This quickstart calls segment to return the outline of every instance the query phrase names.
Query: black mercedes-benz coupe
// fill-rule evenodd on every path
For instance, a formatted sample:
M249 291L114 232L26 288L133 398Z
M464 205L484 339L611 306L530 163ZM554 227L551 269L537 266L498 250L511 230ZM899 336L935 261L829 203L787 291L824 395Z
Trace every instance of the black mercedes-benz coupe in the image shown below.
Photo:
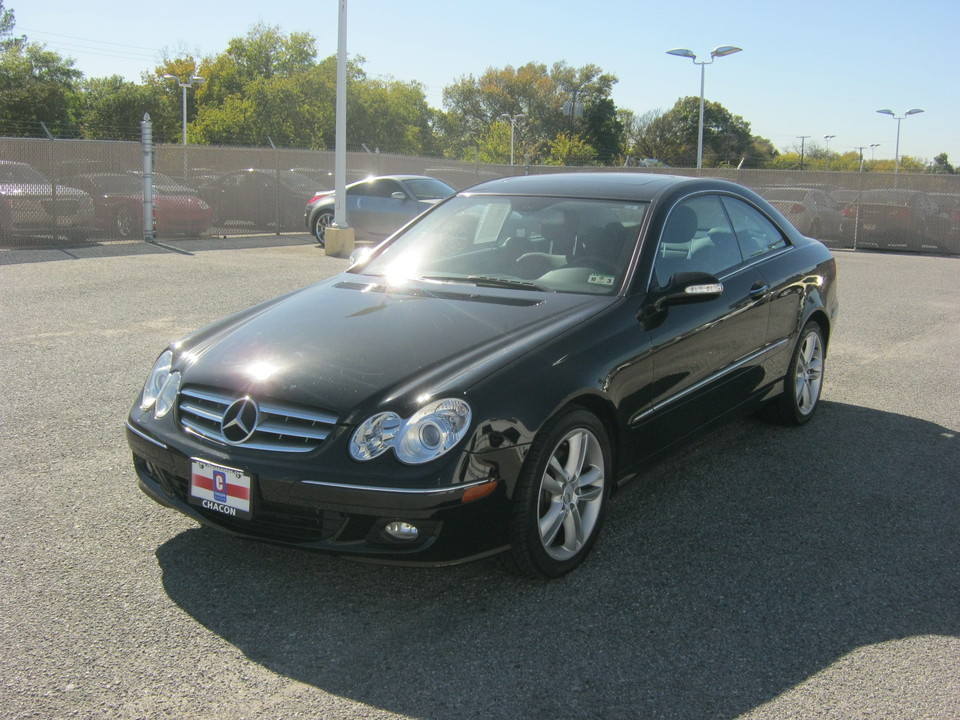
M821 394L824 362L838 305L835 261L821 242L803 236L758 194L728 181L644 174L592 173L514 177L483 183L446 199L355 262L346 272L212 323L163 349L129 415L126 431L141 489L152 498L210 526L242 536L383 562L442 564L502 553L507 564L530 575L559 576L580 564L597 539L612 492L660 452L692 442L696 432L731 412L761 408L780 423L803 424L813 416Z

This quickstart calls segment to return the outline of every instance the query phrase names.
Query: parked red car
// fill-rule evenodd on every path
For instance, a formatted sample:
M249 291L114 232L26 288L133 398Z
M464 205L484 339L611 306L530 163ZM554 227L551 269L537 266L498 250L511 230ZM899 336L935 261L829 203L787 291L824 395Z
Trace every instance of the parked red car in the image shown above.
M143 194L142 183L135 175L120 173L99 173L78 176L70 181L72 185L83 190L92 197L95 208L95 223L98 230L110 232L120 237L136 237L141 235L144 227L143 218ZM160 193L154 190L154 229L160 235L174 235L189 236L200 235L211 227L213 220L213 210L207 203L195 195Z
M941 205L934 194L913 190L880 189L864 191L857 202L847 203L842 212L841 232L845 243L853 243L857 247L926 252L940 252L957 253L960 248L957 225L951 218L949 211Z

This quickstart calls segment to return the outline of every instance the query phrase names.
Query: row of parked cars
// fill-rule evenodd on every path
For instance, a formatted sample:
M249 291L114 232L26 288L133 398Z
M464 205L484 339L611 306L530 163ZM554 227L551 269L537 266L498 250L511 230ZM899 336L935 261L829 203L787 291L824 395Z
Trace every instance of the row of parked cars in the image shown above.
M265 169L245 169L219 174L209 173L193 187L159 173L154 173L153 226L159 236L200 236L213 227L301 232L305 225L321 244L334 216L334 199L330 174L306 169L279 170ZM92 236L130 238L141 237L144 230L142 176L140 172L95 170L72 175L55 184L32 166L20 162L0 161L0 237L59 235L78 242ZM351 226L361 241L379 241L437 201L454 193L453 187L431 177L403 175L367 178L347 185L347 207Z
M777 187L757 188L760 193L806 235L827 241L838 241L841 246L960 254L960 194L934 193L915 190L883 189L852 191L811 186Z
M322 245L325 231L335 217L331 173L311 168L275 169L250 168L222 173L210 171L195 175L191 186L160 173L154 173L154 229L160 237L202 235L212 228L288 232L301 231L305 226ZM859 192L814 185L760 187L756 189L804 234L840 246L960 254L960 194L933 193L913 190L877 189ZM87 162L56 184L34 168L22 162L0 161L0 240L13 236L58 234L76 242L92 236L130 238L143 236L142 175L136 171L117 172ZM358 241L374 242L385 237L430 206L455 192L448 184L428 176L398 175L366 178L347 185L347 215Z

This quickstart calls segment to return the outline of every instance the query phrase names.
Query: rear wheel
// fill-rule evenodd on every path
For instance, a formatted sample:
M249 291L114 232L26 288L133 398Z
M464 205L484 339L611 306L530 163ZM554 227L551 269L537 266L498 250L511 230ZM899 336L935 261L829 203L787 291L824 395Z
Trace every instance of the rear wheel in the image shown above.
M334 213L328 210L321 210L313 217L312 227L314 236L320 245L325 245L325 230L332 225L334 220Z
M524 464L515 493L511 532L511 552L505 559L512 569L526 575L558 578L579 565L591 550L600 532L612 483L612 453L605 429L597 417L584 409L570 408L553 418L539 433Z
M816 322L810 321L803 327L795 347L784 383L784 391L771 407L775 419L785 425L801 425L809 421L818 407L822 389L825 355L825 346L821 328Z

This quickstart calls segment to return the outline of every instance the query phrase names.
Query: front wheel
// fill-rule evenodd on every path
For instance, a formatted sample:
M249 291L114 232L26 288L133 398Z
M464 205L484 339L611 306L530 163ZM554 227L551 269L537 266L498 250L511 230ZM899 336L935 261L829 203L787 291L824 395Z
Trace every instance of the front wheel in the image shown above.
M825 355L825 346L821 328L816 322L810 321L803 327L794 350L784 383L784 393L773 403L774 418L786 425L801 425L809 421L818 407L822 389Z
M612 452L604 426L595 415L581 408L570 408L553 418L539 433L524 464L516 489L511 527L511 552L505 559L512 569L528 576L559 577L578 566L591 550L600 532L612 483Z
M328 210L321 210L314 216L312 224L313 234L315 238L320 245L325 245L325 230L333 224L334 218L334 214Z

